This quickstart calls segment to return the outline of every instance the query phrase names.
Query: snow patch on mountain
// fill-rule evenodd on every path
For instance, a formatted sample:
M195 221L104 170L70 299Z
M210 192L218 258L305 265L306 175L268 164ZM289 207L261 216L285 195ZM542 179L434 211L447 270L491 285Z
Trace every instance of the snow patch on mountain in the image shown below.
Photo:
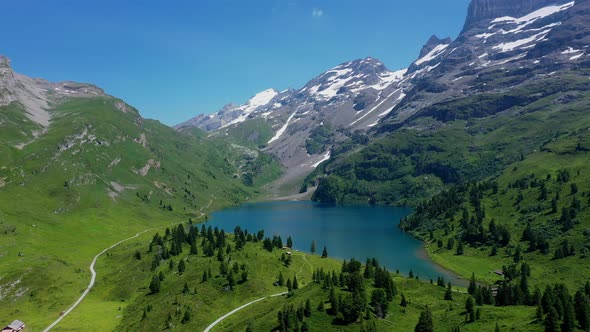
M448 44L440 44L436 46L431 50L431 51L421 58L416 61L415 62L416 65L420 65L424 63L432 61L434 59L443 53L443 51L450 45Z
M376 84L368 86L368 88L372 88L376 90L382 90L394 83L401 81L404 77L408 70L407 68L392 72L386 72L379 75L380 77L380 82ZM361 90L360 88L356 90Z
M279 129L273 137L269 140L267 144L269 144L279 139L284 133L290 124L292 119L296 114L299 108L291 114L284 125Z
M572 54L576 53L583 52L582 50L571 48L573 47L568 47L568 49L561 52L561 54Z
M508 22L512 23L529 25L540 19L570 8L576 3L574 1L561 5L554 5L545 7L534 11L524 16L517 18L506 16L494 19L490 23L503 23Z
M331 155L331 151L327 151L326 154L323 155L322 159L321 159L310 167L314 168L317 168L321 163L330 159Z
M236 108L237 111L241 111L241 114L235 119L221 126L220 129L228 126L243 122L250 116L250 114L260 107L268 105L274 97L278 95L277 91L273 89L267 89L257 94L249 100L246 104Z
M354 125L363 119L374 111L380 107L396 93L400 91L403 88L399 88L395 90L379 103L370 110L354 121L349 125L349 127Z
M530 45L531 43L539 41L546 37L551 30L547 29L531 36L527 38L520 39L512 42L504 43L494 46L493 49L498 50L502 52L509 52L526 45L530 48L535 46L535 44Z

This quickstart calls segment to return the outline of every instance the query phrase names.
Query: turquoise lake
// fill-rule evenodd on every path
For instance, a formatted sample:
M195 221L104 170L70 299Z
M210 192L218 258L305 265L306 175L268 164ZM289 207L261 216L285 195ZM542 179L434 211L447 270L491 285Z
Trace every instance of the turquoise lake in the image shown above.
M215 212L209 216L208 225L232 232L237 225L253 234L262 228L267 238L279 234L286 245L288 235L292 237L294 250L310 252L312 240L316 241L316 254L320 254L325 245L330 257L348 260L354 258L364 263L367 257L375 257L380 263L391 271L399 270L402 274L407 275L411 269L414 274L425 280L434 279L441 275L457 284L456 277L433 262L425 255L422 242L401 231L397 226L401 218L412 212L411 208L376 206L326 206L307 201L291 202L280 201L248 204Z

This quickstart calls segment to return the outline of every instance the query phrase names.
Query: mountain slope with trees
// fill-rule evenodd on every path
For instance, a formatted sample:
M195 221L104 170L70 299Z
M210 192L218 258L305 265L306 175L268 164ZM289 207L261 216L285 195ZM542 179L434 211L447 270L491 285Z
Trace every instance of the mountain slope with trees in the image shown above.
M1 274L0 285L2 301L8 304L0 312L0 321L11 321L17 316L34 329L42 328L75 300L91 279L88 266L95 255L108 246L145 229L168 224L179 218L201 218L213 209L236 204L259 195L259 187L276 175L277 163L256 151L217 139L198 138L198 132L191 136L182 134L156 121L142 118L134 108L90 85L70 82L52 83L41 80L34 80L13 72L6 58L1 58L0 95L3 104L0 108L0 231ZM37 110L32 101L46 103Z

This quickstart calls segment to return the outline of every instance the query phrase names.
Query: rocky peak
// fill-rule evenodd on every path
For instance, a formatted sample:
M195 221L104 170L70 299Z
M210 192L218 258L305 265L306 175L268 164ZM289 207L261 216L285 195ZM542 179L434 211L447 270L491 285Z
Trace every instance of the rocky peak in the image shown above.
M352 69L355 72L365 74L378 74L384 72L388 70L384 64L379 60L371 57L368 57L364 59L360 59L350 62L348 67Z
M472 0L469 6L467 17L463 30L464 32L471 28L479 22L485 20L506 16L517 17L525 15L535 10L551 5L557 5L571 2L571 0Z
M9 58L0 55L0 106L9 104L16 99L15 95L16 87L16 81L14 73L11 67Z
M10 59L8 57L1 55L0 56L0 69L5 68L10 68Z
M333 97L346 96L350 92L354 94L364 89L371 87L380 91L394 81L400 80L405 72L405 70L397 72L390 72L382 62L374 58L368 57L366 58L343 63L321 74L307 83L306 85L300 92L308 94L314 98L321 101L331 100Z
M422 48L420 52L419 58L423 57L433 50L436 46L441 45L447 45L451 43L452 41L450 37L448 37L444 39L439 39L436 35L432 35L426 43Z
M60 95L69 96L88 97L100 95L105 95L104 90L94 85L86 83L81 83L69 81L63 81L65 82L52 83L51 85L54 91Z

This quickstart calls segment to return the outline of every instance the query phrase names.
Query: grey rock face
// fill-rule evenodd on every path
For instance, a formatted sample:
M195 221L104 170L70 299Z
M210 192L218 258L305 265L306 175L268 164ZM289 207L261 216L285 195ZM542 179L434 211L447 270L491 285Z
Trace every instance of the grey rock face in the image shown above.
M587 64L590 58L589 20L590 1L530 1L526 0L508 1L474 0L471 4L465 30L439 54L420 63L420 59L410 66L411 82L412 87L404 101L393 110L376 130L389 131L409 123L422 114L435 112L436 105L452 99L475 95L480 93L507 92L520 86L555 73L574 69L578 66Z
M563 0L473 0L469 6L466 21L463 29L464 33L468 29L472 28L475 23L482 21L496 18L506 16L518 17L523 16L537 9L551 5L558 4L563 4L571 1Z
M20 103L24 108L25 115L32 121L44 128L50 125L51 115L49 111L49 104L57 102L67 98L86 98L106 95L103 90L91 84L71 82L70 81L54 83L41 79L34 79L18 73L15 73L10 65L10 60L4 56L0 56L0 106L4 106L14 102Z

